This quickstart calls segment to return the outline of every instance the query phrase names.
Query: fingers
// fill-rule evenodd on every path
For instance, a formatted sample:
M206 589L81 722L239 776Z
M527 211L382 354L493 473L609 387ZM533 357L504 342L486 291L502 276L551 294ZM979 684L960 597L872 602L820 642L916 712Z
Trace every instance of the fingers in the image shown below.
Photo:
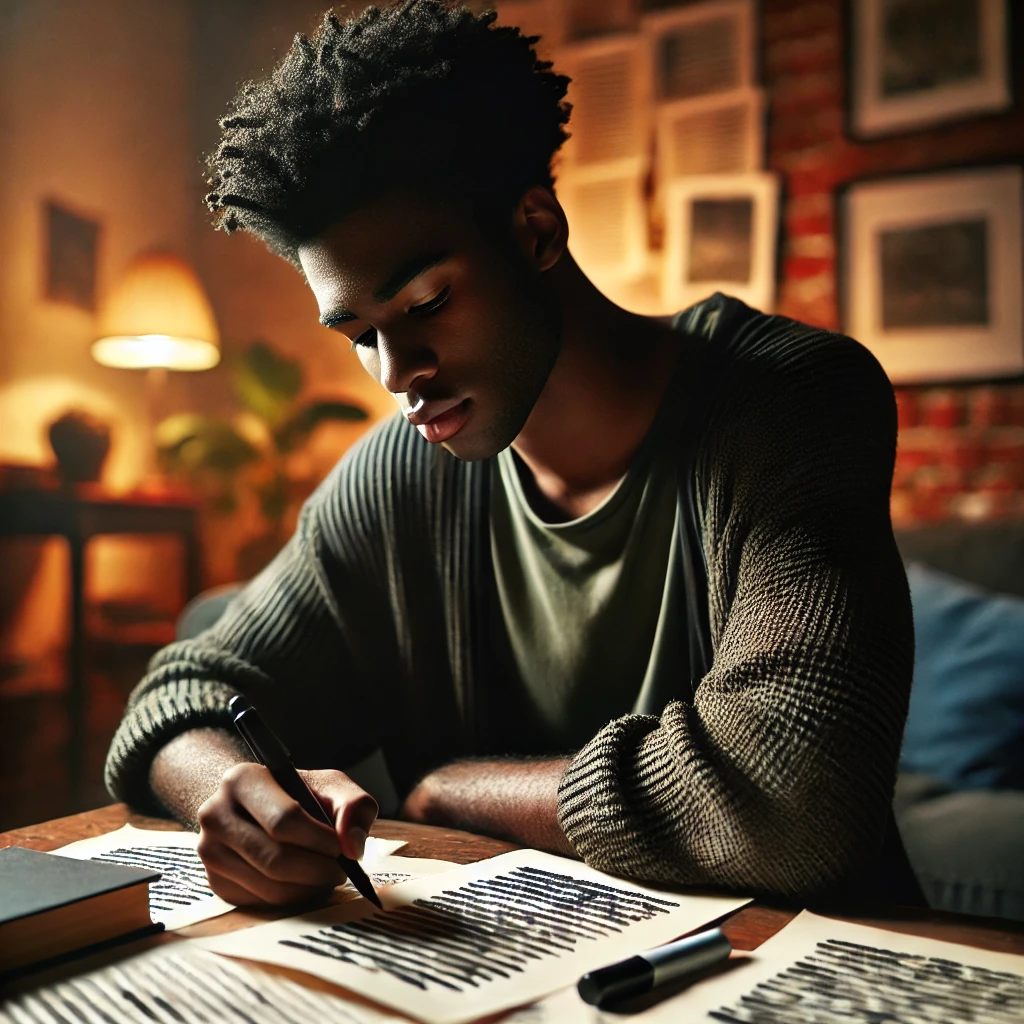
M282 904L314 899L345 881L345 876L336 859L340 850L339 839L329 826L311 819L277 784L263 766L243 763L226 771L216 792L199 809L200 836L197 851L205 864L212 889L223 898L238 904L269 903Z
M334 821L336 833L341 842L341 851L347 857L358 860L363 856L366 841L370 829L377 816L378 804L374 798L340 771L330 770L313 770L300 773Z
M336 858L342 851L337 834L327 824L313 819L275 782L267 769L261 765L247 764L231 768L224 777L227 793L275 843L298 846L325 857Z
M207 869L207 876L212 890L223 899L240 906L259 904L281 905L299 903L328 895L338 882L337 878L345 879L335 863L336 877L324 884L297 883L269 876L226 845L213 841L205 844L200 854Z

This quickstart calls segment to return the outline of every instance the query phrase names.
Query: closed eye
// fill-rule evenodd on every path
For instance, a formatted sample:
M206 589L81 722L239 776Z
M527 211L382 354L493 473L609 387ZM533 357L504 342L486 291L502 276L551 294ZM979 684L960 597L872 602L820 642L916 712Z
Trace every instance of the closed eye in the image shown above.
M420 315L430 313L442 306L450 296L450 286L446 286L433 298L422 304L410 307L408 312L413 315Z
M356 346L371 348L377 348L377 333L376 328L370 327L355 338L352 342L352 349L354 350Z
M410 307L408 311L410 315L425 315L433 312L445 304L450 295L450 287L446 286L433 298L422 304ZM352 347L377 348L377 332L375 328L370 327L355 338L352 342Z

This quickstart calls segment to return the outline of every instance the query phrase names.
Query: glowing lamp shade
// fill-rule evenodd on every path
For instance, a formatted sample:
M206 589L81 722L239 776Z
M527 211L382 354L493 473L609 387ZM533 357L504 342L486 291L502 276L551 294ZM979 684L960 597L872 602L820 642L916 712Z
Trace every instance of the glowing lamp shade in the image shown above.
M211 368L220 361L219 331L206 294L192 268L183 260L169 253L148 253L134 261L103 303L99 317L100 337L91 347L93 358L102 365L120 368L163 368L181 371L197 371Z

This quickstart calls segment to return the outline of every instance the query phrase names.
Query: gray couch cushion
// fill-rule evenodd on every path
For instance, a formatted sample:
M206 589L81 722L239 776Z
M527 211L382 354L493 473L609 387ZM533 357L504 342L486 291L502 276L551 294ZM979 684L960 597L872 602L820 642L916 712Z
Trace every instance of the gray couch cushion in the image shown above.
M896 539L905 562L916 561L989 590L1024 596L1024 522L982 524L944 523L896 531Z

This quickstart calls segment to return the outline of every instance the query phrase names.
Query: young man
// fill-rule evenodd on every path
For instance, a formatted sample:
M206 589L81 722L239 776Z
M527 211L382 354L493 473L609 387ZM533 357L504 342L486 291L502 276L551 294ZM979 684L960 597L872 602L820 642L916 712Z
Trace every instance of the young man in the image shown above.
M351 342L365 369L396 397L401 411L345 456L304 509L295 538L210 631L162 651L134 693L107 760L108 786L116 797L200 824L200 849L215 890L234 903L293 901L340 881L335 854L358 855L377 805L339 770L380 748L410 820L455 825L584 858L598 868L646 880L810 897L862 883L878 870L911 676L912 632L907 587L887 513L896 437L893 392L877 363L858 343L716 296L666 322L626 313L598 292L571 258L565 217L552 191L551 159L565 138L567 80L536 59L530 40L458 5L411 0L340 23L329 16L313 41L302 37L267 81L245 85L225 119L208 201L224 230L248 229L304 272L325 325ZM310 820L238 746L226 708L234 693L247 694L279 730L337 823L335 832Z

